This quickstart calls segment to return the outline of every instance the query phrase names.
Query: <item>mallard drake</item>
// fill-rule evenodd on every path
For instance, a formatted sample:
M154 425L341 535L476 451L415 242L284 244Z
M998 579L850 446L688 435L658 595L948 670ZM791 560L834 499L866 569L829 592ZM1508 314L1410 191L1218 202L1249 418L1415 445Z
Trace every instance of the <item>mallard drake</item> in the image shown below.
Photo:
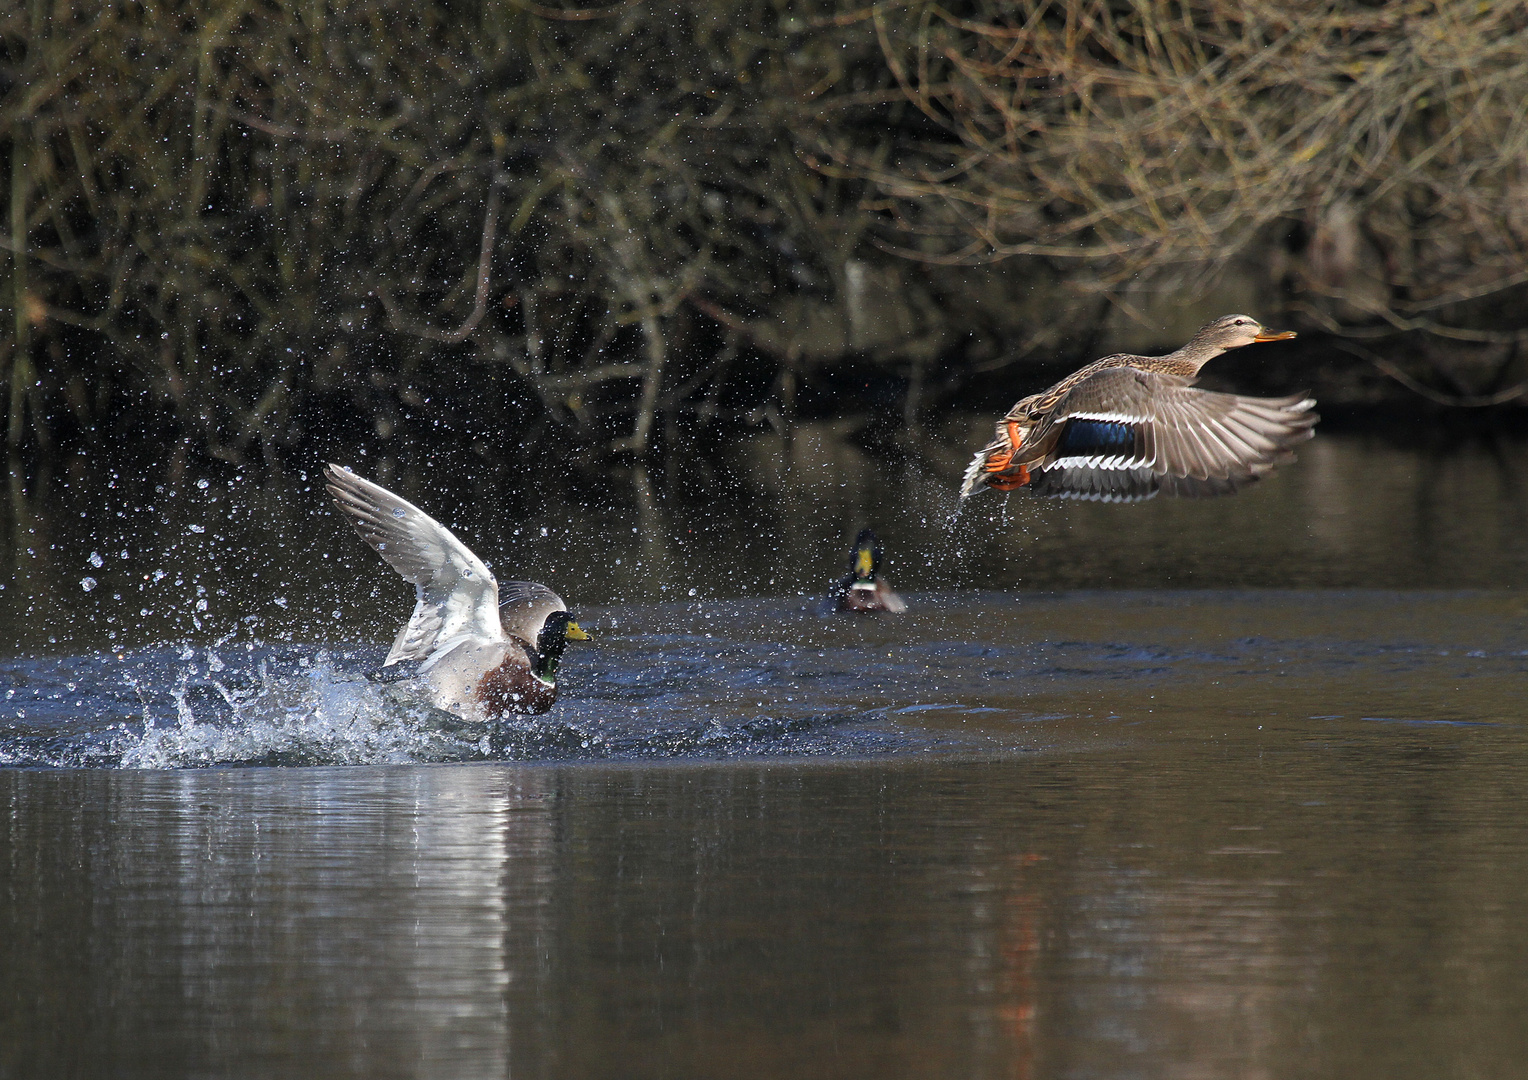
M395 640L383 666L406 660L422 660L419 670L437 707L469 719L484 720L507 713L541 713L551 707L557 695L556 671L568 640L589 640L561 598L543 584L507 581L502 587L480 559L443 526L408 501L342 467L331 464L325 468L327 490L361 535L400 576L416 586L417 602L410 619Z
M961 500L985 487L1003 491L1025 488L1038 495L1116 502L1138 501L1164 493L1192 497L1225 495L1294 459L1292 446L1313 436L1314 400L1302 394L1279 398L1256 398L1192 388L1203 364L1226 351L1255 343L1292 339L1294 332L1272 332L1246 315L1227 315L1204 326L1181 348L1161 358L1121 354L1100 358L1042 392L1020 399L996 426L996 438L976 455L964 475Z
M839 581L834 596L836 610L860 612L881 611L900 613L906 611L906 604L879 573L883 552L880 542L872 530L866 527L857 535L848 573Z

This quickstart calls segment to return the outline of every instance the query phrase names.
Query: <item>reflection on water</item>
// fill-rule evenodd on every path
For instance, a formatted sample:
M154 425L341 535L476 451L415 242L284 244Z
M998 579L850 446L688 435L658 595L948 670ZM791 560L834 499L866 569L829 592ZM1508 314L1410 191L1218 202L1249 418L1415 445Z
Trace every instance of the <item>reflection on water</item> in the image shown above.
M548 769L498 765L329 770L1 772L0 1075L622 1076L1264 1076L1401 1077L1515 1075L1528 1056L1524 830L1521 732L1479 727L1395 739L1353 722L1270 739L1245 730L1165 752L1150 745L993 762Z
M510 1040L502 997L514 973L506 960L505 893L537 888L549 821L537 802L499 784L491 792L455 783L450 773L288 774L268 773L254 786L229 774L146 774L143 785L102 791L81 776L8 774L5 790L10 884L4 985L12 1030L0 1055L0 1076L239 1074L304 1075L452 1075L450 1063L504 1060ZM83 800L84 816L37 820L51 793ZM62 884L69 892L55 905L49 897Z

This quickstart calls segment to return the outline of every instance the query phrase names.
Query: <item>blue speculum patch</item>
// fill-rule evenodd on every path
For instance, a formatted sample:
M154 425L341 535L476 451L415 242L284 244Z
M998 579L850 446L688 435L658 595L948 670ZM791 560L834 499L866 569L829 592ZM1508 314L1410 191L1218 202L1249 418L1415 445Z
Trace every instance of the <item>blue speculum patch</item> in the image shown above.
M1135 433L1132 426L1125 422L1073 418L1068 421L1057 446L1057 456L1109 456L1132 453L1135 442Z

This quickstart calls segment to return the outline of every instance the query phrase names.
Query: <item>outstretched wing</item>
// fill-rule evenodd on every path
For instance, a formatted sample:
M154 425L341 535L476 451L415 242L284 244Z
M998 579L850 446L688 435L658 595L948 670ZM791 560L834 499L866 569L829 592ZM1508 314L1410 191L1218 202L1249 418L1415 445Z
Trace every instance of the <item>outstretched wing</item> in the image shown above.
M1139 502L1164 494L1180 497L1200 498L1231 494L1257 477L1234 479L1198 479L1158 475L1149 468L1125 469L1050 468L1034 470L1028 489L1038 497L1055 497L1118 503Z
M1029 455L1021 451L1014 460L1029 463L1035 494L1112 501L1135 501L1161 493L1200 498L1228 493L1294 459L1293 446L1311 437L1318 416L1311 411L1314 401L1302 395L1269 399L1199 390L1180 377L1125 367L1098 371L1074 387L1055 407L1045 428L1035 432Z
M568 610L565 603L552 589L537 583L516 581L503 583L500 589L499 618L505 632L534 647L547 618L554 613Z
M499 588L486 566L446 528L403 498L343 468L331 464L324 469L329 493L360 534L403 578L416 586L417 602L409 621L394 642L383 666L403 660L426 660L468 638L504 640L498 612Z

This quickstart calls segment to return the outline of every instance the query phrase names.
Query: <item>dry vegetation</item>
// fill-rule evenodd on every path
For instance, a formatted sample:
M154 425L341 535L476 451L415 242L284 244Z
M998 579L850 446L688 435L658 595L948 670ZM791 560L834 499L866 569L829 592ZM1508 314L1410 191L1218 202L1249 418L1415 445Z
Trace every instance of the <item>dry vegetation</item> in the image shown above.
M958 14L932 3L866 10L900 86L944 137L903 144L894 159L824 133L838 172L873 179L900 228L883 234L885 244L924 261L967 262L1026 256L1062 261L1074 282L1108 290L1143 273L1191 283L1248 251L1275 260L1293 251L1286 280L1297 308L1329 330L1372 335L1411 329L1465 342L1522 343L1528 322L1522 314L1528 271L1528 8L1514 4L1413 0L1379 4L1304 0L1023 0L969 5Z
M870 273L908 255L928 267L905 303L958 337L969 325L938 265L1015 258L1070 289L1114 294L1143 271L1187 281L1249 252L1314 324L1361 335L1411 331L1482 343L1512 363L1522 338L1528 209L1528 17L1518 5L1061 1L967 6L704 2L566 10L522 0L417 5L396 0L96 3L30 0L0 10L0 183L6 194L0 369L11 445L161 422L230 460L300 444L316 422L346 412L385 434L410 417L494 410L492 428L535 439L554 427L574 441L643 451L667 419L758 418L761 402L789 401L798 376L868 347L848 330L829 348L781 325L787 311L840 309ZM901 377L911 369L890 349L870 357ZM944 357L954 378L970 366L957 349Z
M0 131L10 208L4 297L11 443L72 420L88 427L112 411L167 412L213 454L230 458L300 440L304 418L324 406L368 415L384 435L403 411L497 408L496 425L515 434L549 423L641 450L659 413L698 401L724 413L728 329L680 304L702 294L714 316L742 325L783 292L832 292L864 217L841 182L814 175L796 160L789 130L812 100L773 8L699 3L660 13L632 3L586 17L510 0L474 4L230 2L99 5L82 2L11 8L0 20L5 59ZM828 26L817 40L840 77L853 62ZM858 59L876 61L874 41L864 40Z

